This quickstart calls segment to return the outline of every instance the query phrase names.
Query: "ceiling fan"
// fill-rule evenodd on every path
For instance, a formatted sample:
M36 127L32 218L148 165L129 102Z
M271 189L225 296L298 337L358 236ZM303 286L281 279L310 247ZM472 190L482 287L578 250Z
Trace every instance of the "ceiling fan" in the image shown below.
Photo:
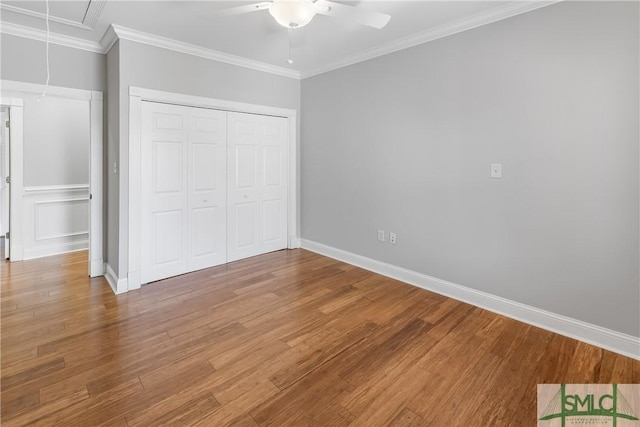
M292 29L300 28L308 24L316 14L339 17L352 20L364 25L379 29L383 28L390 21L390 16L388 15L352 6L325 0L273 0L252 4L229 8L221 11L221 15L233 15L246 13L268 9L273 18L281 25L287 28Z

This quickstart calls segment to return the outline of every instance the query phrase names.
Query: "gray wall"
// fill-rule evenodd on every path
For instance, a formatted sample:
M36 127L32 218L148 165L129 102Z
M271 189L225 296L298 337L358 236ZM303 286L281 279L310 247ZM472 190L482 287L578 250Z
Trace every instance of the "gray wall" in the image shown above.
M25 187L40 186L89 184L90 142L90 108L89 101L46 96L40 100L40 95L22 95L24 103L24 143L23 147L24 163L24 183Z
M302 81L302 236L308 239L635 336L640 336L639 233L639 3L565 2ZM375 241L378 227L398 234L397 246ZM489 178L489 165L502 162L504 177L500 180Z
M138 87L219 99L300 110L300 81L293 79L213 61L194 56L124 40L119 41L119 64L120 68L119 81L120 90L119 139L119 171L120 175L119 216L118 268L115 273L125 278L128 270L128 166L129 86ZM115 241L111 230L108 236L109 241Z
M49 96L37 102L39 95L24 96L24 119L25 123L24 140L24 186L35 186L85 184L89 183L89 104L85 101L71 100ZM89 90L104 91L106 72L104 55L50 44L50 85ZM46 66L45 43L24 38L4 34L0 35L0 79L31 83L44 84L46 80Z
M66 47L50 43L50 85L89 90L104 91L106 83L105 55ZM0 34L0 50L1 54L0 73L2 79L41 84L46 81L45 43L33 40L5 34Z

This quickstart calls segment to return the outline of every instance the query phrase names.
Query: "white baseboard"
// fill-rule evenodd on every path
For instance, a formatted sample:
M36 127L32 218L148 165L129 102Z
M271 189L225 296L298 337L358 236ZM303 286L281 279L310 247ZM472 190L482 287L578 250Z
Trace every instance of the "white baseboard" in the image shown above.
M310 251L342 261L391 278L500 314L510 318L615 352L635 359L640 360L640 338L628 335L595 325L490 294L410 270L305 239L301 239L301 247Z
M50 246L29 248L24 248L24 253L23 260L28 260L62 254L67 253L75 252L88 249L89 240L85 239L84 240L67 242L55 244Z
M105 277L115 295L118 295L127 292L128 288L127 287L127 279L125 278L119 279L117 275L109 264L105 264Z

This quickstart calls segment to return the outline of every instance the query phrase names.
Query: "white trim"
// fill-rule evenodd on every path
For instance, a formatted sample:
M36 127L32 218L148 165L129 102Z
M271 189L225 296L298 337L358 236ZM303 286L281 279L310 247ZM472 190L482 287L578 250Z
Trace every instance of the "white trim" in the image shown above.
M554 4L563 0L535 1L517 1L431 29L404 37L394 41L356 53L350 56L318 68L302 72L289 68L274 65L179 41L131 29L115 24L110 25L99 42L87 40L56 33L50 33L50 42L55 44L103 54L109 51L118 39L123 39L246 68L295 79L302 79L321 74L431 41L462 32ZM46 41L46 32L43 30L2 21L0 32L12 35L40 41ZM2 5L5 9L15 7ZM77 24L82 28L87 27L82 24Z
M65 185L43 186L36 186L24 187L23 192L24 195L30 194L51 193L60 192L81 191L85 191L89 190L89 184L74 184L72 185Z
M615 352L635 359L640 360L640 337L635 337L595 325L490 294L400 267L382 262L353 253L302 238L301 243L302 248L339 260L412 285L417 287L431 291L535 326Z
M56 86L48 86L47 91L47 96L52 96L80 100L102 100L103 96L102 92L71 88ZM44 85L35 83L30 83L8 80L0 80L0 91L28 93L40 95L44 89Z
M179 41L131 29L115 24L110 25L99 42L92 41L56 33L50 33L50 43L103 54L108 52L118 39L123 39L246 68L295 79L304 79L418 45L485 25L554 4L563 0L535 1L517 1L434 28L356 53L350 56L315 69L301 72L293 69L274 65ZM46 31L8 22L2 22L0 32L20 37L41 41L46 41ZM20 13L15 6L2 5L2 8ZM87 28L92 28L82 24L69 24L75 21L61 23ZM40 17L38 11L31 14Z
M142 229L141 174L140 170L142 162L141 151L141 120L142 98L139 96L130 96L129 99L129 176L129 212L128 210L129 224L128 271L127 276L132 290L140 288L142 284L142 240L141 235Z
M62 243L47 247L42 248L24 249L24 260L28 260L56 255L87 250L88 240L84 239L82 240Z
M98 53L105 53L100 43L78 38L57 33L52 32L50 33L49 42L52 44ZM13 23L2 21L0 28L0 33L16 36L43 42L46 42L46 31Z
M95 277L99 276L103 276L105 273L105 264L103 259L97 259L99 260L94 260L90 261L90 267L91 271L96 272L101 272Z
M23 100L19 98L0 96L0 105L4 106L5 107L10 107L14 106L23 107ZM2 90L2 81L0 81L0 90Z
M69 233L65 233L57 235L48 236L40 237L36 236L34 240L37 241L41 241L59 239L69 237L74 237L84 235L88 235L88 230L84 231ZM79 250L88 248L88 239L85 239L83 243L84 243L84 247L77 249ZM58 254L64 252L56 252L50 254ZM25 252L29 251L28 248Z
M112 25L110 25L105 32L102 37L100 43L102 47L104 53L107 53L118 40L118 36L114 30Z
M297 150L296 138L297 132L297 117L294 110L292 115L288 117L289 133L289 138L288 167L289 165L288 176L289 180L288 187L288 220L287 224L288 230L287 248L291 249L295 249L299 247L298 227L299 222L298 197L298 179L299 175L298 171Z
M188 95L171 92L148 89L136 87L129 87L129 97L138 97L144 101L157 102L178 105L185 105L194 107L205 108L236 112L266 115L281 117L295 117L297 113L296 110L276 107L253 104Z
M128 239L128 269L127 276L129 289L138 289L141 285L141 182L140 178L141 162L141 102L146 101L238 112L267 115L287 118L289 125L289 156L290 162L289 175L289 185L287 198L288 228L287 245L291 248L297 247L298 237L297 220L298 216L297 193L298 171L296 163L297 153L297 136L296 132L297 114L296 110L242 103L230 101L186 95L134 87L129 88L129 150L128 215L129 230Z
M520 1L510 2L506 5L497 7L490 10L469 16L425 31L416 33L382 45L367 49L337 61L330 63L309 71L303 71L300 78L304 79L321 74L361 62L432 41L502 20L547 6L554 4L562 0L543 1L535 0L533 1Z
M88 201L90 197L83 197L81 198L66 198L62 199L46 200L35 201L34 204L35 205L41 204L56 203L74 202L81 201Z
M9 230L10 234L9 245L10 261L21 261L24 257L23 234L23 174L23 128L24 124L23 119L23 100L19 98L3 98L0 98L0 104L10 108L9 117L10 127L9 131L10 161L10 209Z
M89 258L88 273L90 277L96 277L104 274L104 268L102 267L104 234L103 223L104 219L103 192L103 123L104 119L103 114L103 105L102 94L98 92L92 92L92 97L90 101L90 166L89 170L90 174L89 193ZM100 95L99 99L96 94Z
M119 279L112 268L109 264L105 264L105 274L104 276L109 284L114 294L118 295L127 292L127 279L123 278L124 279Z
M174 51L241 67L269 73L295 79L300 79L300 72L295 70L258 61L210 49L152 34L146 33L113 24L111 25L118 38ZM102 46L103 52L106 46ZM111 41L108 36L106 40Z
M2 10L40 19L43 20L47 19L47 15L38 11L30 10L15 6L11 5L4 4L0 4L0 10ZM86 30L92 30L93 28L82 23L68 19L59 17L52 15L48 16L49 21L54 22L65 25ZM94 2L91 0L90 5ZM3 21L2 25L6 24Z

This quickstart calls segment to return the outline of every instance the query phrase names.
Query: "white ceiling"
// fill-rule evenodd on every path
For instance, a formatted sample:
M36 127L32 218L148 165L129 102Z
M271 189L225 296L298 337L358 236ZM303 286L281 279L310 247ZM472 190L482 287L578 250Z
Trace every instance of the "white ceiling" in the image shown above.
M303 76L310 75L480 25L545 5L550 2L496 1L408 1L404 0L384 1L368 0L339 2L388 14L392 19L384 29L378 30L334 17L318 15L305 27L291 31L293 65L288 65L288 30L276 23L267 10L232 16L221 16L220 10L238 5L256 3L251 1L221 1L217 0L197 1L178 0L170 1L124 1L80 0L70 1L50 0L51 32L99 44L110 24L115 24L133 30L163 37L286 69ZM45 25L43 17L46 7L44 1L3 1L0 30L9 26L41 31ZM90 14L97 14L97 22L90 22Z

